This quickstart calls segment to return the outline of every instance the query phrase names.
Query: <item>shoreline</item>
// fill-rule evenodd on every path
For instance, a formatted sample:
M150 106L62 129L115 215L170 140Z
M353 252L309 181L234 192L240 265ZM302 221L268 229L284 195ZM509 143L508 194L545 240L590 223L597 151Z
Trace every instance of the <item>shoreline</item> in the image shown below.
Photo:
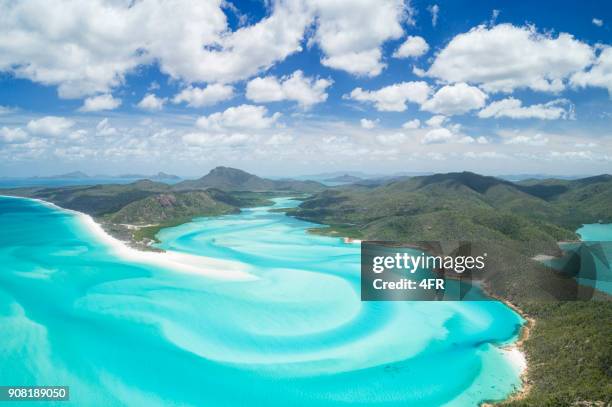
M511 363L518 367L520 372L521 387L516 389L511 393L505 399L494 402L489 402L481 404L482 407L492 407L501 403L515 401L524 399L529 393L531 389L531 383L529 379L529 366L527 358L527 354L524 348L525 342L530 338L531 332L536 324L536 320L528 315L517 306L508 300L495 295L489 291L485 284L483 287L484 292L491 298L501 302L520 315L526 321L521 327L516 341L500 348L506 352Z
M244 281L253 280L257 278L246 271L242 263L167 250L163 251L149 251L139 250L112 236L105 231L101 224L97 222L89 215L75 210L63 208L53 203L36 198L10 196L1 194L0 197L18 199L24 199L34 201L45 206L75 215L83 227L99 242L109 248L112 253L124 259L138 263L156 266L175 271L219 280L236 281Z

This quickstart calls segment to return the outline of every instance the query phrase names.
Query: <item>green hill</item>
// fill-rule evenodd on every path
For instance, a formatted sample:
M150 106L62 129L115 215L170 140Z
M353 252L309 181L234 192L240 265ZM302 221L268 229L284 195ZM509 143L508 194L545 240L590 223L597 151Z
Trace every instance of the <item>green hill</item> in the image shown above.
M130 224L143 225L153 223L163 223L177 219L190 219L197 216L211 216L239 212L238 208L225 202L233 200L228 195L224 203L217 193L210 193L206 191L192 191L179 193L163 193L151 196L130 203L113 213L105 217L106 221L119 224Z
M583 223L612 222L612 176L606 175L578 180L546 180L517 183L467 172L416 177L394 181L372 188L349 186L323 191L304 201L292 214L300 218L330 225L350 231L357 237L419 240L452 238L477 239L549 240L553 241L578 238L573 231Z
M155 194L169 191L170 187L166 184L145 180L141 180L130 184L116 184L84 186L41 188L42 187L10 189L2 191L3 194L38 198L47 201L54 203L64 208L75 210L95 216L116 212L128 204Z
M523 398L501 403L506 406L551 406L606 405L612 401L612 377L610 368L612 359L612 338L605 324L612 316L612 303L609 296L595 291L600 301L545 301L537 299L543 287L552 290L562 298L569 298L577 292L577 282L543 266L532 258L533 254L557 251L556 241L576 238L575 228L584 222L611 221L612 177L607 175L579 180L533 180L517 183L465 172L401 179L373 188L350 186L327 190L312 196L291 212L295 216L331 226L317 229L319 233L343 235L374 240L416 241L425 240L467 240L485 243L489 257L490 269L484 284L490 294L516 305L529 317L537 321L524 345L528 362L530 392Z
M187 190L199 190L203 189L214 188L226 191L253 191L257 192L268 191L316 192L325 188L323 184L312 181L284 180L273 180L262 178L241 170L228 167L216 167L206 175L196 180L190 180L181 182L174 185L173 189L178 191Z

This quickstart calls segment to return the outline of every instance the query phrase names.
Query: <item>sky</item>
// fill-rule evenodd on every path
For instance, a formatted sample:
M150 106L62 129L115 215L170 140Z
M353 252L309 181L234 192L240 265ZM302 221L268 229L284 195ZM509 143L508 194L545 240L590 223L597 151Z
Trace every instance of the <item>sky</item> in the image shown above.
M153 173L163 171L184 176L198 176L219 165L232 166L262 175L287 176L335 171L356 171L373 173L473 171L491 175L511 174L589 175L612 172L612 3L604 1L560 1L517 2L499 1L306 0L98 0L76 1L48 0L0 0L0 176L11 177L55 174L78 170L91 174Z

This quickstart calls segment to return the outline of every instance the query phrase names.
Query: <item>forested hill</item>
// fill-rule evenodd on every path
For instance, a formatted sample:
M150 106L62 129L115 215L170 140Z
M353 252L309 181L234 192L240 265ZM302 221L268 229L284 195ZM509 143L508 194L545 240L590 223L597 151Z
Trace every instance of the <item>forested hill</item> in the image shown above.
M314 181L304 181L287 179L285 180L273 180L260 177L238 169L227 167L216 167L207 174L199 179L180 182L174 185L174 189L179 191L184 190L195 190L211 188L215 188L226 191L250 191L254 192L269 191L310 192L316 192L325 189L324 185Z
M307 199L293 213L296 217L326 224L358 237L377 239L404 239L419 240L452 238L471 239L557 240L577 238L573 231L583 223L612 222L612 176L606 175L570 181L560 180L533 180L517 183L468 172L461 172L408 178L392 181L380 186L371 187L355 185L325 190Z

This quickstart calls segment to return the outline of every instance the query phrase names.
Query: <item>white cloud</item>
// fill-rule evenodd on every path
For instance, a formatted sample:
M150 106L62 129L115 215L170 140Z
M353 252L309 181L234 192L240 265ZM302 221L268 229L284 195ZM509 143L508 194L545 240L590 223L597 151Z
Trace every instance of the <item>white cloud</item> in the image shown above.
M592 160L596 158L592 151L562 151L564 152L556 151L551 151L549 154L551 158L556 159L560 159L567 160L565 159L576 160Z
M498 17L499 17L500 12L501 11L497 9L493 9L492 12L491 18L489 24L491 25L495 25L496 22Z
M221 130L227 128L262 129L271 127L277 120L280 116L280 113L275 113L271 116L267 116L267 109L263 106L248 105L244 104L239 106L231 107L222 112L217 112L210 115L198 118L196 125L200 128L208 130Z
M421 124L419 119L414 119L404 123L402 126L402 128L407 129L417 129L419 128Z
M76 124L71 120L62 117L54 116L45 116L44 118L29 121L26 127L28 131L32 134L44 136L59 136L64 134Z
M595 62L588 70L574 74L571 79L571 84L575 87L601 87L607 89L611 98L612 96L612 47L606 45L600 52Z
M459 138L458 137L457 142L461 144L470 144L474 143L481 144L487 144L490 142L489 141L486 137L482 136L475 138L471 136L463 136Z
M482 118L495 118L506 117L514 119L525 119L532 118L546 120L566 119L572 117L572 108L567 99L557 99L544 104L536 104L528 106L523 106L521 101L512 97L508 98L493 102L479 112L478 116ZM566 106L570 105L568 110Z
M118 133L117 129L111 126L108 118L103 118L96 126L96 134L97 134L101 136L113 136L118 134Z
M27 133L23 129L19 128L14 128L2 127L0 130L0 140L5 143L13 144L22 143L28 141L29 138Z
M507 158L507 155L496 151L495 151L473 152L472 151L464 153L464 156L468 158L487 159L494 159Z
M421 105L421 110L448 115L461 114L465 113L469 111L483 107L487 98L486 94L476 87L470 86L465 83L459 83L457 84L444 86L435 93L432 98L428 100Z
M441 127L448 119L446 116L442 115L435 115L426 121L426 124L430 127Z
M438 22L440 7L436 4L432 5L430 5L427 9L431 14L431 18L432 18L431 22L433 27L436 27Z
M204 147L234 146L249 142L252 137L246 134L239 133L229 134L194 133L187 133L182 138L185 143L189 145Z
M379 135L376 137L378 141L382 144L387 145L395 145L403 143L407 140L407 136L405 134L401 133L393 133L391 134L387 134Z
M402 111L406 110L406 103L411 102L421 104L427 99L430 93L430 89L428 83L421 81L416 82L404 82L392 85L373 91L366 91L361 88L357 88L352 91L350 95L344 97L363 102L373 102L377 110L382 111Z
M257 102L272 102L286 100L290 100L295 101L304 108L308 108L315 104L324 102L328 96L325 91L333 82L332 80L319 78L305 77L302 71L298 70L291 75L283 77L279 79L273 76L260 78L256 78L248 82L246 89L246 97L251 100Z
M153 94L151 93L145 95L141 101L137 105L137 107L144 110L153 111L157 111L162 109L166 101L166 98L160 98Z
M422 37L418 36L408 36L404 43L394 52L393 57L395 58L399 58L418 57L423 55L429 50L429 46L426 41Z
M115 98L110 94L104 94L85 99L83 106L79 108L79 111L86 112L90 112L108 110L113 110L120 106L122 102L119 98Z
M377 126L378 122L378 118L377 120L371 120L363 118L360 120L360 124L362 128L367 129L372 129Z
M402 0L379 0L375 1L361 0L310 0L318 15L316 31L313 39L320 47L325 55L321 62L323 65L336 69L340 69L356 75L374 76L379 74L386 65L381 61L382 57L381 46L385 41L400 38L403 34L401 23L410 16L410 5Z
M505 140L504 144L518 144L534 146L541 146L545 145L549 142L549 138L544 136L540 134L536 134L532 136L530 135L521 135L515 136Z
M59 4L43 0L33 0L28 2L2 2L0 16L0 70L47 85L58 85L61 97L77 97L97 93L104 93L121 84L126 74L142 64L158 63L162 71L173 77L189 81L231 81L243 79L253 75L301 49L302 34L314 16L301 1L276 2L270 15L253 25L231 31L222 8L224 2L220 0L203 1L185 0L178 6L173 2L154 0L140 2L91 0L85 3L63 1Z
M446 143L451 141L455 139L455 135L449 130L445 128L436 128L427 132L421 140L421 144L435 144Z
M381 46L385 41L403 36L402 22L411 22L412 8L402 0L289 0L268 2L270 13L258 22L232 30L223 9L230 6L223 0L184 0L179 3L161 0L133 1L92 0L85 2L33 0L26 2L2 1L0 8L0 71L47 85L57 85L60 97L77 98L89 95L109 92L123 83L126 75L142 65L157 64L162 72L185 82L227 83L248 79L301 50L306 30L313 29L310 44L318 44L323 53L322 64L359 75L377 75L383 68Z
M603 20L598 18L593 18L591 23L598 27L602 27L603 25Z
M290 143L294 141L294 137L290 135L282 134L275 134L268 138L268 140L264 143L267 145L277 146L290 144Z
M230 99L234 96L234 91L233 86L221 84L212 84L202 88L190 86L182 90L172 98L172 102L176 104L185 103L191 107L201 107L214 105L222 101Z
M6 106L4 106L0 105L0 115L4 115L6 114L13 113L16 109Z
M533 26L518 27L508 24L501 24L490 28L483 25L474 28L468 32L455 36L443 50L438 53L427 74L448 82L464 82L478 84L487 92L510 92L517 88L528 88L538 91L561 91L565 86L564 81L572 74L583 69L591 63L594 58L594 51L588 44L578 41L570 34L560 33L556 38L549 34L539 34Z

